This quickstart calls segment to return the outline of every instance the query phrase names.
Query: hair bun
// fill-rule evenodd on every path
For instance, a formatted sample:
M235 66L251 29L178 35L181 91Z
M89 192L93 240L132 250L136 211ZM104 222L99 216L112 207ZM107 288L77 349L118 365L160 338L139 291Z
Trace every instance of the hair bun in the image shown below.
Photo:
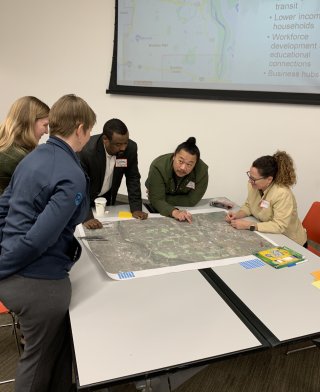
M196 138L194 137L189 137L186 142L188 145L196 145Z

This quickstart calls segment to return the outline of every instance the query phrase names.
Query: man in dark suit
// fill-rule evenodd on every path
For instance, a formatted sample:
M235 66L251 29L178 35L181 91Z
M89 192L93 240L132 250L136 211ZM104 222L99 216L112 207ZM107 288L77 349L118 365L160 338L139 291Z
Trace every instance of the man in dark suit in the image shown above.
M107 199L107 205L114 205L123 175L125 175L130 209L134 218L141 219L147 219L147 214L142 209L142 205L140 181L140 174L138 168L137 144L129 138L129 133L125 124L120 119L111 119L105 123L102 134L91 136L89 141L79 155L83 167L90 179L90 203L93 207L95 198L102 196ZM84 224L86 228L92 229L101 228L102 226L101 222L94 218L91 209Z

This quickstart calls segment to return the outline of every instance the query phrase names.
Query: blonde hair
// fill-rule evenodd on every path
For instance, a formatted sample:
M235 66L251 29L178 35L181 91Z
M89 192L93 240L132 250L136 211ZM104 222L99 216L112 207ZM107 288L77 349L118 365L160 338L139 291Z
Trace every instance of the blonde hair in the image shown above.
M73 94L69 94L61 97L51 108L49 116L49 122L50 136L54 136L69 137L80 124L83 124L84 131L86 131L94 125L96 121L96 115L88 104L81 98Z
M26 96L20 98L13 103L4 122L0 126L0 151L7 151L12 145L30 151L36 147L38 143L34 133L35 124L37 120L45 118L49 116L49 112L50 110L48 106L37 98L32 96Z

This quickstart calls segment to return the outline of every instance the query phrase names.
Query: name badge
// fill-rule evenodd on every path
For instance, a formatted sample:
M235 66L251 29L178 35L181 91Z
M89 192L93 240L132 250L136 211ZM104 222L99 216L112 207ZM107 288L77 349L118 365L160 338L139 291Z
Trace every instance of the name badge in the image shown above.
M116 159L115 166L116 167L127 167L127 159Z
M260 207L263 208L269 208L270 204L270 202L266 200L262 200L260 204Z
M189 183L185 186L188 188L195 189L195 183L193 181L189 181Z

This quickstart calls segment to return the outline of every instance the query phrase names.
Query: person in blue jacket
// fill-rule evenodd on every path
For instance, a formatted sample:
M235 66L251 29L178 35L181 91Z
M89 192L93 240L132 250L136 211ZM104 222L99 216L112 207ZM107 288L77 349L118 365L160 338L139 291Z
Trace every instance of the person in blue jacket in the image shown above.
M68 324L68 310L71 294L71 288L68 272L81 255L81 247L74 235L75 226L85 220L89 206L89 181L84 172L76 154L82 149L89 139L92 128L96 121L95 113L82 98L73 95L64 95L52 107L49 114L50 137L46 143L39 146L19 163L8 186L0 199L0 301L18 316L26 343L17 368L15 386L15 392L66 392L72 390L72 362L70 328Z

